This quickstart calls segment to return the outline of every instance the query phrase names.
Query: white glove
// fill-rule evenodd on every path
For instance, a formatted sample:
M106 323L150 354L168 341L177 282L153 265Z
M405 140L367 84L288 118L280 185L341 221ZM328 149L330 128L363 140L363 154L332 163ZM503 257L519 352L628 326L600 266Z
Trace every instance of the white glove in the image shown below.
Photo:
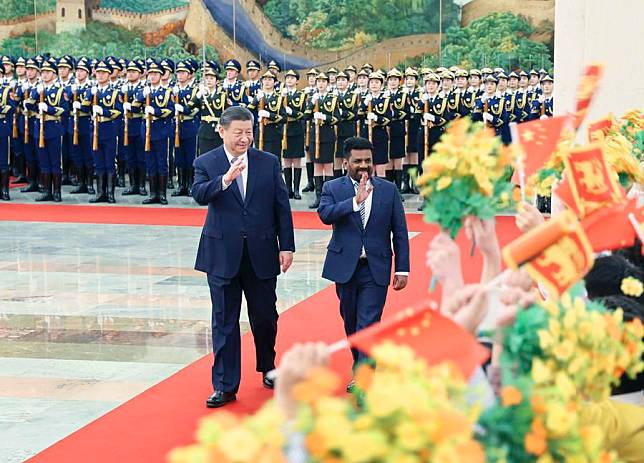
M178 113L184 113L185 109L183 105L179 104L175 104L175 112Z
M130 93L129 92L129 88L128 84L124 84L121 88L121 92L124 94Z
M540 103L544 103L545 99L544 95L542 93L540 96L539 94L538 100Z
M28 111L27 103L25 100L23 103L23 107L24 111Z
M367 120L376 121L377 121L378 117L375 113L371 112L367 113Z
M126 112L131 112L132 106L133 105L129 102L127 102L123 104L123 107Z
M264 98L264 92L260 89L259 88L256 92L255 96L257 100Z
M9 83L10 88L15 89L17 85L17 82L15 80L11 80Z
M542 120L548 119L548 116L544 114L545 115L541 115L540 118Z
M103 109L101 106L97 105L93 105L92 110L94 115L101 116L103 115Z
M483 115L483 119L486 121L491 122L493 121L493 117L492 114L488 113L489 112L484 112Z
M155 108L152 106L146 106L145 109L145 114L154 115L155 113Z
M367 105L368 104L371 102L373 98L371 94L367 94L364 99L364 101Z
M485 103L488 99L488 95L484 93L485 94L482 94L480 98L483 103Z
M230 87L228 82L226 81L225 80L222 84L222 88L224 89L228 89Z
M388 90L386 90L383 92L383 96L385 97L389 97L391 94L392 93Z
M474 91L474 87L470 86L467 89L468 92L473 93Z
M511 122L510 121L509 126L516 126L517 124L517 122Z
M285 109L286 112L288 116L292 115L293 111L291 108L287 106Z
M173 85L172 92L174 96L175 94L175 96L179 94L179 88L176 84L174 87Z
M283 96L284 96L288 94L288 90L285 85L283 88L282 86L281 93L280 91L282 97Z
M30 87L29 86L27 83L23 83L21 87L22 91L26 93L27 92L28 92Z
M73 109L76 110L76 111L81 109L81 102L77 101L74 101L72 104Z
M142 94L143 92L143 97L146 97L151 94L149 86L148 88L146 85L143 89Z
M258 113L259 118L268 118L270 117L270 113L268 111L264 110L259 110Z
M72 84L70 87L70 88L72 92L72 93L76 93L76 92L78 88L79 87L75 84Z
M429 97L427 93L423 93L420 98L423 102L425 102L429 100Z
M314 118L315 120L326 121L326 116L324 113L320 112L315 112L314 114Z
M39 94L43 92L44 91L44 87L43 84L38 84L36 87L37 91Z
M313 103L314 104L319 100L320 96L318 93L313 93L311 97L311 100Z
M429 113L424 113L423 115L423 119L427 121L435 122L435 116Z
M98 91L97 87L92 87L91 89L91 93L92 95L96 95Z
M47 112L48 108L48 106L46 103L42 102L38 104L38 108L41 113L43 113Z
M197 98L202 99L207 93L205 87L200 85L200 86L196 94Z

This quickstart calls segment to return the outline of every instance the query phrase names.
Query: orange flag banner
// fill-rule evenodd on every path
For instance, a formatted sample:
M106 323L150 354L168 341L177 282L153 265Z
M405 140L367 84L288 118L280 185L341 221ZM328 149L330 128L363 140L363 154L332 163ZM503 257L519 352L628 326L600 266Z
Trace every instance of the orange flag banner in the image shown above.
M613 170L609 167L600 144L594 144L586 146L574 148L570 150L569 156L564 159L565 168L564 173L569 183L570 189L579 213L582 218L601 208L613 205L622 201L624 197L624 191L618 182Z
M596 211L582 220L582 225L594 251L599 252L617 249L625 247L629 247L633 245L637 236L636 231L629 217L632 214L638 223L644 223L644 209L637 207L637 199L633 198L626 201L603 208Z
M585 69L577 89L576 97L577 99L574 117L574 127L576 131L579 128L585 118L593 98L597 90L603 74L604 65L600 64L591 64Z
M600 140L604 138L608 133L612 127L613 123L612 115L610 113L609 115L593 122L589 123L587 129L589 142L595 142Z
M551 297L559 297L585 275L593 265L594 260L592 247L580 223L572 211L567 210L516 239L505 247L502 252L505 263L512 269L522 267L530 274L532 278L541 283Z
M370 353L374 347L386 341L390 341L395 344L408 346L431 365L437 364L447 361L453 363L460 371L466 379L470 377L476 367L485 362L489 357L489 351L482 346L474 337L459 325L426 305L418 308L411 308L401 311L395 316L389 318L356 333L349 337L348 341L351 346L366 353Z

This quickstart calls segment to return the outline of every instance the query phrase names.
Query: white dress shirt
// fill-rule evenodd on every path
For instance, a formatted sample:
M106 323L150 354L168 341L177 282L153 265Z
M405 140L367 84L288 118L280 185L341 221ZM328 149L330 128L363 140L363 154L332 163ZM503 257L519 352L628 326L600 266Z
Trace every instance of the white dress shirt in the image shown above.
M246 191L247 187L248 175L249 166L248 153L246 152L240 156L246 163L246 167L241 173L243 184L244 191L239 193L242 193L242 197L245 198ZM235 157L228 152L224 145L224 150L230 164L232 165ZM225 190L231 185L226 183L223 176L222 179L222 189ZM235 182L235 180L232 181Z
M373 199L373 190L372 193L368 195L364 202L365 204L365 220L364 218L363 228L367 228L366 227L368 223L372 207ZM356 197L354 195L353 202L353 211L359 213L361 205L357 203ZM367 256L365 248L363 246L360 258L366 258ZM351 179L354 189L357 193L357 188L359 183L352 179ZM408 276L410 272L395 272L395 275ZM367 187L373 188L371 181L367 179Z

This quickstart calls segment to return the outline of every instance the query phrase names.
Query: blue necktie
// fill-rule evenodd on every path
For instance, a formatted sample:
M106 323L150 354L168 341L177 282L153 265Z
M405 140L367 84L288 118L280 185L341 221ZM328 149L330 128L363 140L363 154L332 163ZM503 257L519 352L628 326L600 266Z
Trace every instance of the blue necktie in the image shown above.
M366 222L365 224L366 218L366 199L359 204L360 210L359 209L361 220L361 222L364 229L366 224ZM354 187L357 195L358 187L359 189L359 183L355 182L354 183Z
M242 173L240 173L236 178L235 180L239 189L240 194L242 198L242 200L245 200L245 194L243 178ZM236 157L232 159L232 163L233 165L240 161L240 157Z

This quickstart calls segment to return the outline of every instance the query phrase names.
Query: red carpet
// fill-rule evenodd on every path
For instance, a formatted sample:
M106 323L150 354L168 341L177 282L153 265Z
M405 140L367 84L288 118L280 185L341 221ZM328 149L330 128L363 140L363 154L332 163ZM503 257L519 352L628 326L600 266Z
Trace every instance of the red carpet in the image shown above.
M192 364L45 450L28 461L49 463L90 461L94 463L133 462L163 462L168 451L177 446L193 442L198 418L212 412L205 408L204 401L211 392L210 378L211 356L209 355ZM334 287L330 286L291 308L280 317L277 349L280 354L295 342L317 340L333 342L344 337ZM434 227L423 226L427 231L411 239L411 273L409 285L403 292L390 291L385 313L388 317L425 296L431 276L425 267L425 255L429 241L437 233ZM271 392L261 388L261 376L254 371L254 350L251 334L242 338L242 383L237 402L225 409L238 413L252 412L271 396ZM460 236L458 242L461 247L464 272L468 281L478 280L481 265L480 256L469 257L469 245ZM502 244L519 235L512 218L502 216L498 221L498 234ZM349 350L334 355L332 367L348 378L350 366ZM438 298L440 294L437 290L431 297ZM300 213L305 218L309 213Z
M48 204L0 203L0 221L25 221L48 222L106 224L162 225L173 226L202 226L205 220L207 208L142 207L130 206L104 206L82 205ZM296 229L322 229L331 228L321 223L315 211L293 211L294 225ZM421 214L407 214L408 227L410 231L422 231L427 229L427 225L423 222Z

